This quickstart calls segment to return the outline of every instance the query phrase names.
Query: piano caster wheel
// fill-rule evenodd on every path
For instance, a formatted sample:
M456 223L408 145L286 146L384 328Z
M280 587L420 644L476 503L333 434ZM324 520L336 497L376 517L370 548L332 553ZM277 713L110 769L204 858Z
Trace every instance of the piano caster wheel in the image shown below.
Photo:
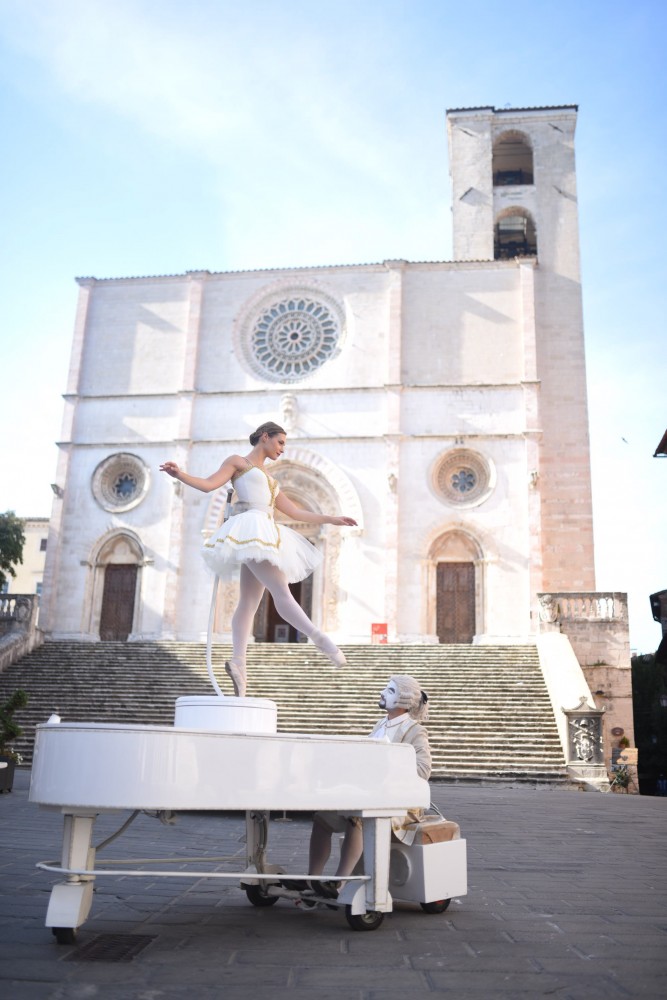
M52 933L55 937L58 944L61 945L73 945L76 941L76 928L56 927L52 927Z
M266 907L271 906L278 902L279 897L268 895L265 889L260 885L253 885L244 886L248 900L253 905L259 907Z
M345 909L346 920L351 928L358 931L371 931L377 929L381 924L384 918L384 913L377 911L367 911L362 914L352 914L351 910L351 906L347 905Z
M420 903L421 908L427 913L432 914L439 914L444 912L450 905L451 899L446 899L425 903Z

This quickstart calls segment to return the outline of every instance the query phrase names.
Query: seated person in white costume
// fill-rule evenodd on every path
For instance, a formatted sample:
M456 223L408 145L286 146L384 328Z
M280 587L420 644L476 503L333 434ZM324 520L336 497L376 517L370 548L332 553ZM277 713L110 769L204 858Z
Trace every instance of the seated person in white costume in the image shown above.
M427 732L422 723L428 719L428 698L414 678L408 675L394 675L381 693L378 705L388 713L376 725L369 737L376 739L389 739L392 743L408 742L415 747L417 774L428 781L431 771L431 754ZM333 898L337 896L341 878L352 874L362 855L363 845L362 825L359 817L345 817L335 813L315 813L310 842L309 873L322 874L331 852L332 833L345 833L335 880L316 881L311 884L317 893ZM405 828L423 818L423 809L410 809L407 816L392 819L392 832L398 839L410 842L415 833Z
M244 697L246 688L246 651L254 618L265 589L270 592L279 615L311 640L320 651L338 668L346 664L345 656L332 640L316 628L291 594L288 585L306 578L321 561L320 552L298 533L274 521L274 509L304 523L355 526L357 521L349 517L318 514L300 507L280 492L278 484L264 469L265 460L277 460L284 452L286 440L285 430L273 422L266 422L250 435L251 452L244 456L234 454L225 459L218 470L205 478L189 475L173 462L165 462L160 469L184 484L207 493L222 487L231 480L238 498L231 515L204 544L202 556L207 565L222 578L230 578L240 565L240 599L232 619L232 658L225 665L237 696Z

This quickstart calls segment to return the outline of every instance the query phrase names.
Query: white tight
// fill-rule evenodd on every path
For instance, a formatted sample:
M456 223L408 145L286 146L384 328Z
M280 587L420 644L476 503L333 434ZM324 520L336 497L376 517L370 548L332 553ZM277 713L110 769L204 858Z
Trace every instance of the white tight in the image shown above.
M246 662L246 651L252 628L253 621L265 589L269 590L279 616L309 638L328 655L337 650L335 644L316 628L290 592L287 579L283 571L268 561L250 561L241 565L240 578L240 599L232 619L233 662L238 666L244 666Z
M336 876L347 876L353 874L355 868L363 853L363 834L361 826L348 822L345 829L345 835L341 849L339 862L336 872ZM308 870L310 874L321 874L331 853L332 832L320 824L316 816L312 826L309 853L309 861Z

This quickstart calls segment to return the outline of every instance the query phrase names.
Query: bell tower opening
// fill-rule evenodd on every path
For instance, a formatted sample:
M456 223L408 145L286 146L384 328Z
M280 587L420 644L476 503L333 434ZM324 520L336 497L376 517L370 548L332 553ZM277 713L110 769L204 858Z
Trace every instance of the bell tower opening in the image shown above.
M494 233L494 260L510 259L522 256L537 256L537 240L535 224L530 213L521 208L509 209L496 222Z
M510 130L505 132L497 138L493 146L492 164L493 182L494 186L522 185L532 185L534 181L532 148L525 134L515 130Z

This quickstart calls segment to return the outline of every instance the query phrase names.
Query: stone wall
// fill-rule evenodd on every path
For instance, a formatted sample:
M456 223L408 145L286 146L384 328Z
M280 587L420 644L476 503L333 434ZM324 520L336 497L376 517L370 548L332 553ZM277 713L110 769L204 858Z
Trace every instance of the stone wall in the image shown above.
M627 597L625 593L609 592L539 593L541 631L559 631L567 636L581 666L597 708L604 709L604 753L607 770L611 770L613 751L621 747L621 740L626 739L634 747L634 732L631 665ZM634 773L635 786L631 791L638 791L636 773Z

